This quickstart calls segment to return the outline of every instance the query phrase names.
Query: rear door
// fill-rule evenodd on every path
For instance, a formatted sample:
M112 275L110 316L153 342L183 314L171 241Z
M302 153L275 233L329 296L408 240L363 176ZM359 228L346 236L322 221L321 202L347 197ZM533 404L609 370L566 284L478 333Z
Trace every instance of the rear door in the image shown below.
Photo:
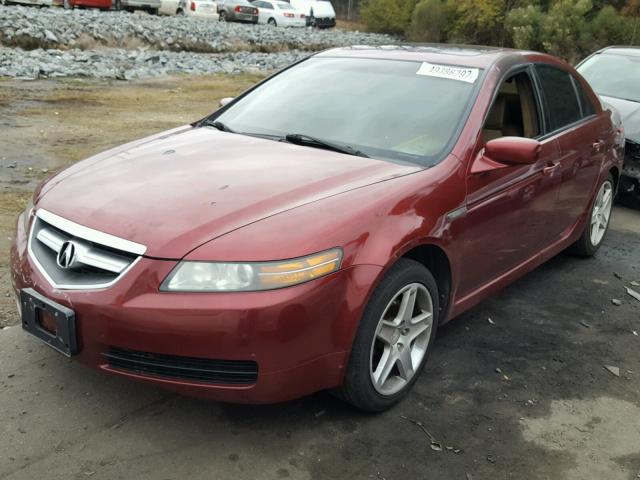
M557 213L564 234L568 234L582 214L586 211L599 174L599 166L603 163L606 148L605 141L611 136L607 131L606 114L597 115L596 110L578 80L568 71L551 65L539 64L535 66L538 83L542 92L546 135L557 139L561 153L559 165L559 172L561 180L558 196Z

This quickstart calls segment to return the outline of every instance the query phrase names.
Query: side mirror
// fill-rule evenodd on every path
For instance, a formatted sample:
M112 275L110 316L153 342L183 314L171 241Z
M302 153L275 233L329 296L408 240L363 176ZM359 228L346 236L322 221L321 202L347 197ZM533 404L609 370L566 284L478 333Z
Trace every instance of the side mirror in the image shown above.
M226 105L234 99L234 97L227 97L220 99L219 104L219 106L220 108L225 106Z
M471 173L479 173L502 168L513 165L524 165L536 163L539 157L541 149L541 144L537 141L532 139L520 137L501 137L487 142L484 149L476 159L471 169Z

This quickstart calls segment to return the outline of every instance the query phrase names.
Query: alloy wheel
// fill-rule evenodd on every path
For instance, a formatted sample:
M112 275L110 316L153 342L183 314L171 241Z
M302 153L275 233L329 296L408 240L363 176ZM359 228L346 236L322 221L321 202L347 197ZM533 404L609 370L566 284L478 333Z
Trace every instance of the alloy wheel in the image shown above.
M388 304L379 321L371 347L370 360L370 372L371 380L375 390L380 394L387 396L393 395L398 392L412 379L425 357L429 344L430 334L433 327L433 301L429 292L425 286L420 283L412 283L399 290Z
M611 213L613 201L613 186L610 181L606 180L601 186L597 195L591 215L590 230L590 239L593 246L599 245L605 235L608 225Z

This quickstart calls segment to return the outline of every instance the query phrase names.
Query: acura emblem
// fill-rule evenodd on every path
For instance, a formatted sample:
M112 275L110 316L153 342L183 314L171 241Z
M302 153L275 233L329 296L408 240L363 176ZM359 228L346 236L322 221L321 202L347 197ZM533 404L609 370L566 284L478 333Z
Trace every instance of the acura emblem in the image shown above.
M77 250L76 244L72 241L65 241L62 245L60 250L57 255L56 261L58 266L63 269L68 269L72 267L74 263Z

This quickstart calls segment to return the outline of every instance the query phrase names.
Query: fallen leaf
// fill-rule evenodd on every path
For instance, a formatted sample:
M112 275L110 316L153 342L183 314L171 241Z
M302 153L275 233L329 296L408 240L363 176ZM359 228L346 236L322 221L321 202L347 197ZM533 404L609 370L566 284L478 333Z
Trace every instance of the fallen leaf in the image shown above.
M615 299L615 298L611 300L612 304L616 306L618 306L622 305L622 301L618 299Z
M443 450L442 445L436 442L431 442L430 444L430 448L435 451L441 452Z
M620 371L619 367L613 366L604 365L604 368L612 374L617 377L621 376L620 375Z
M622 275L616 272L614 272L614 276L619 279L622 279Z
M640 287L640 282L635 281L631 281L630 284L631 285L636 287Z
M495 322L490 318L488 318L488 323L492 325L495 325Z
M586 328L591 328L591 325L590 325L586 322L582 320L578 323Z
M626 287L625 286L627 294L631 296L637 300L640 301L640 293L630 288Z

